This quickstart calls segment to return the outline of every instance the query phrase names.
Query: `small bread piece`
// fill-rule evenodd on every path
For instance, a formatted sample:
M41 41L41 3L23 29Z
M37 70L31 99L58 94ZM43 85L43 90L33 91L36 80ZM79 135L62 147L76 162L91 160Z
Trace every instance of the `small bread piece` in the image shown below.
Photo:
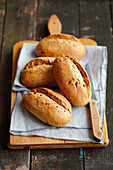
M64 94L73 105L78 106L83 106L87 104L90 101L91 97L91 86L89 78L85 70L79 62L74 59L70 59L66 57L59 57L55 59L53 65L53 74L59 87Z
M39 56L46 56L53 57L66 56L77 59L78 60L82 59L84 57L85 53L85 49L81 42L78 39L71 35L65 34L57 34L53 35L50 35L42 39L38 44L36 48L36 55Z
M35 116L39 119L47 124L58 127L61 127L66 126L66 125L70 120L72 116L72 108L70 102L62 95L54 91L47 88L39 87L32 90L26 94L24 96L22 101L26 109L32 113Z
M53 57L40 57L38 58L37 58L33 60L28 63L27 64L24 68L21 74L20 79L21 83L26 86L30 88L35 88L40 86L44 86L49 87L57 86L57 84L54 78L52 68L52 63L54 62L55 58Z

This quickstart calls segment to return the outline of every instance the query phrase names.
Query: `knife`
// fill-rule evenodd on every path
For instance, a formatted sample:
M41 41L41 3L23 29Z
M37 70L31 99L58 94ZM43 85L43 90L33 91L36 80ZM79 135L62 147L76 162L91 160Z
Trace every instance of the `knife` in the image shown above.
M91 85L92 95L91 99L89 103L90 109L91 120L93 133L94 137L98 139L100 142L102 139L102 132L100 128L100 120L99 113L97 109L97 101L94 88L91 75L89 66L87 63L85 67L87 74L88 72L88 74L90 81Z

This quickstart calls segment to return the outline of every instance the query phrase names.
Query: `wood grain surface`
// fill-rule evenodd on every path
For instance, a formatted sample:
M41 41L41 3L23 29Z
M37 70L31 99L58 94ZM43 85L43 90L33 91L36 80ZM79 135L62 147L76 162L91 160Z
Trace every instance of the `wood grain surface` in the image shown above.
M0 3L0 169L30 169L34 170L41 169L54 169L58 170L63 169L92 170L90 169L99 170L113 170L113 75L112 77L113 69L113 26L113 0L97 0L93 1L87 0L65 0L65 4L63 0L53 0L55 1L47 0L16 0L1 0ZM12 62L12 49L14 44L19 41L24 40L39 40L45 36L49 35L47 28L47 22L49 18L52 14L56 14L62 22L63 27L62 32L71 34L78 37L92 38L94 40L100 45L106 45L108 49L108 70L106 102L106 108L108 127L109 137L110 141L109 145L105 148L100 148L70 149L38 150L15 150L13 151L7 148L7 143L9 140L10 113L11 83L11 74L12 70L11 66Z
M113 50L113 49L112 29L111 28L112 22L111 20L110 1L104 0L105 1L100 1L96 0L96 1L85 0L80 0L80 11L81 31L81 36L83 37L92 38L97 41L99 45L106 46L107 46L108 50L108 70L107 89L107 93L106 98L107 96L106 107L107 119L108 125L108 129L110 142L107 148L101 149L85 149L85 168L88 170L93 169L95 170L100 169L107 170L105 169L111 170L113 167L113 161L112 156L113 158L113 152L111 151L113 147L112 140L113 142L113 126L111 125L113 121L112 106L113 100L111 100L113 92L113 87L112 89L113 83L113 79L111 78L112 74L111 68L113 68L113 56L112 58Z
M0 64L0 114L0 169L14 169L18 168L22 169L29 169L30 154L30 150L18 151L13 151L7 148L7 144L9 140L10 115L11 89L11 85L12 63L12 48L15 43L21 40L26 39L33 39L35 17L35 1L31 0L20 1L10 0L6 1L2 0L0 2L0 38L1 48L0 59L1 57Z

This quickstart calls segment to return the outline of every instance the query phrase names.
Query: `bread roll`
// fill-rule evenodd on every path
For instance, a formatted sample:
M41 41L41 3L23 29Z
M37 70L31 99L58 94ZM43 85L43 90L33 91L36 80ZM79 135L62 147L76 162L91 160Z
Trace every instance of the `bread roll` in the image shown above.
M37 58L29 62L24 68L21 74L20 79L21 83L26 86L30 88L35 88L40 86L44 86L49 87L57 86L57 84L54 78L52 68L52 64L55 58L53 57L41 57Z
M53 35L50 35L42 39L38 44L36 48L36 52L37 56L46 56L53 57L64 56L68 56L72 58L74 58L78 60L82 59L84 57L85 53L85 49L84 47L78 39L70 35L64 34L57 34Z
M64 94L73 105L78 106L83 106L87 104L90 100L91 98L91 86L90 81L87 74L85 70L81 65L79 62L74 59L70 59L66 57L59 57L55 59L53 65L53 74L59 87Z
M66 124L70 121L72 114L72 110L70 102L63 96L60 94L52 90L46 88L40 87L37 88L32 90L26 94L24 96L22 101L26 109L32 113L35 116L42 121L48 124L53 126L60 127L66 126Z

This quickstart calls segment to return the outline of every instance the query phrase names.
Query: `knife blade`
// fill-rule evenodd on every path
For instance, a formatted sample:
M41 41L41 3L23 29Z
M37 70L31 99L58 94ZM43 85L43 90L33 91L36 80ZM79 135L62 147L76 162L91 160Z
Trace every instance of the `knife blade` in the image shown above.
M91 99L89 103L90 109L91 121L92 125L92 129L94 137L98 139L100 142L102 139L102 132L100 128L100 118L99 113L97 109L97 102L98 104L97 99L95 93L95 92L92 79L89 66L90 65L86 64L85 68L90 80L91 86L92 95Z

